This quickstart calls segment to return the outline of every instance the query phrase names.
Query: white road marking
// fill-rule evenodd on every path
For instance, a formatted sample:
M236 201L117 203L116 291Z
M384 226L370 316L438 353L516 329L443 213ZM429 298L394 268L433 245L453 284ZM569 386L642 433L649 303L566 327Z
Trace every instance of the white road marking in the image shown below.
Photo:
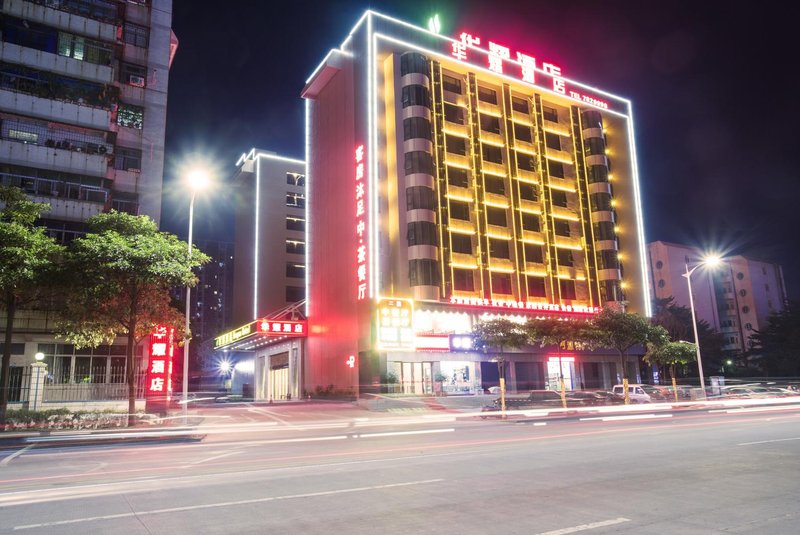
M34 447L35 444L31 444L27 446L6 457L0 462L0 466L5 466L9 464L13 459L21 455L26 452L30 449Z
M582 531L603 527L610 526L630 521L631 520L620 516L619 518L603 521L596 522L550 531L537 534L538 535L565 535Z
M199 460L189 463L189 466L192 466L205 463L214 460L242 453L241 451L234 451L230 452L224 453L218 455L203 459Z
M597 420L605 422L611 421L634 420L644 419L661 418L670 418L674 415L670 414L660 414L650 413L652 414L630 415L614 416L581 418L580 421L597 421Z
M545 426L548 424L545 422L536 422L532 425L537 426Z
M394 488L428 484L444 481L443 479L428 479L408 482L352 488L301 494L270 497L197 505L169 508L146 511L97 516L35 524L14 526L14 530L21 530L56 526L105 520L171 513L217 508L294 499L311 498L317 497Z
M368 438L381 437L400 436L409 435L428 434L435 433L454 432L455 428L447 428L443 429L436 429L412 431L391 432L377 433L372 433L353 435L354 438Z
M736 445L740 446L753 445L771 443L779 442L790 441L800 440L800 437L795 437L791 438L787 438L759 441L740 443Z
M772 407L755 407L732 409L728 409L723 412L730 414L745 413L761 412L776 411L782 411L793 410L795 407L779 406Z

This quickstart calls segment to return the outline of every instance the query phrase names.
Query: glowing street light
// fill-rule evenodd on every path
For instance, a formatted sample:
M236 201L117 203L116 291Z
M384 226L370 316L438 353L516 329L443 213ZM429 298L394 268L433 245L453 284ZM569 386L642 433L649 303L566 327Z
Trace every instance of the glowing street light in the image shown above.
M195 196L199 192L207 189L210 183L209 173L205 169L195 168L187 173L186 182L191 194L189 212L188 241L188 258L191 259L192 254L193 232L193 217ZM185 329L185 337L183 361L182 398L183 405L184 425L187 423L188 413L188 389L189 367L190 327L191 301L191 287L187 283L186 290Z
M720 264L723 260L717 255L708 255L695 265L693 268L689 269L689 259L687 256L685 264L686 272L681 275L687 279L689 295L689 301L695 342L697 363L698 363L698 369L702 394L702 399L706 399L705 383L699 341L691 283L691 276L699 267L704 266L712 268Z

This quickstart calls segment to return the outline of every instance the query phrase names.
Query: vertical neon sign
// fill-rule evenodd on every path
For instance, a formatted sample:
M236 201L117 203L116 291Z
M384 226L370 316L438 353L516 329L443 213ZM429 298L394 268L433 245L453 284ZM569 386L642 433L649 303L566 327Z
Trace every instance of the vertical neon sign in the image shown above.
M364 241L364 235L366 228L366 206L365 165L365 155L364 144L357 146L355 153L355 161L356 165L355 169L356 223L356 234L358 241L356 252L357 299L360 301L365 299L367 295L367 247Z
M147 397L157 399L161 401L169 401L172 393L172 379L174 348L174 329L160 324L150 336L150 358L147 373Z

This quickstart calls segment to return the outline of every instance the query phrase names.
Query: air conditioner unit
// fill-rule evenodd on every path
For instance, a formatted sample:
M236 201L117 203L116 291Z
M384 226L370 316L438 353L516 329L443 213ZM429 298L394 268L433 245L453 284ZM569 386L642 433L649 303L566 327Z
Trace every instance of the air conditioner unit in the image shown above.
M129 83L134 86L140 87L144 87L145 85L145 78L141 76L130 75L129 78Z

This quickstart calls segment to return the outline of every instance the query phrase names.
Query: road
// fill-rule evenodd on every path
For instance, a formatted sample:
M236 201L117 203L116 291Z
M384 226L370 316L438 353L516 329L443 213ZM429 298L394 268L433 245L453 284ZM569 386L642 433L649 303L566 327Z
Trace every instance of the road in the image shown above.
M725 411L656 412L607 418L602 415L557 419L531 417L514 420L461 418L451 414L363 415L345 411L245 406L228 422L221 410L202 427L203 439L152 444L125 444L55 448L36 446L2 452L0 463L0 532L165 534L186 533L508 533L562 535L570 533L796 534L799 526L800 461L800 405Z

